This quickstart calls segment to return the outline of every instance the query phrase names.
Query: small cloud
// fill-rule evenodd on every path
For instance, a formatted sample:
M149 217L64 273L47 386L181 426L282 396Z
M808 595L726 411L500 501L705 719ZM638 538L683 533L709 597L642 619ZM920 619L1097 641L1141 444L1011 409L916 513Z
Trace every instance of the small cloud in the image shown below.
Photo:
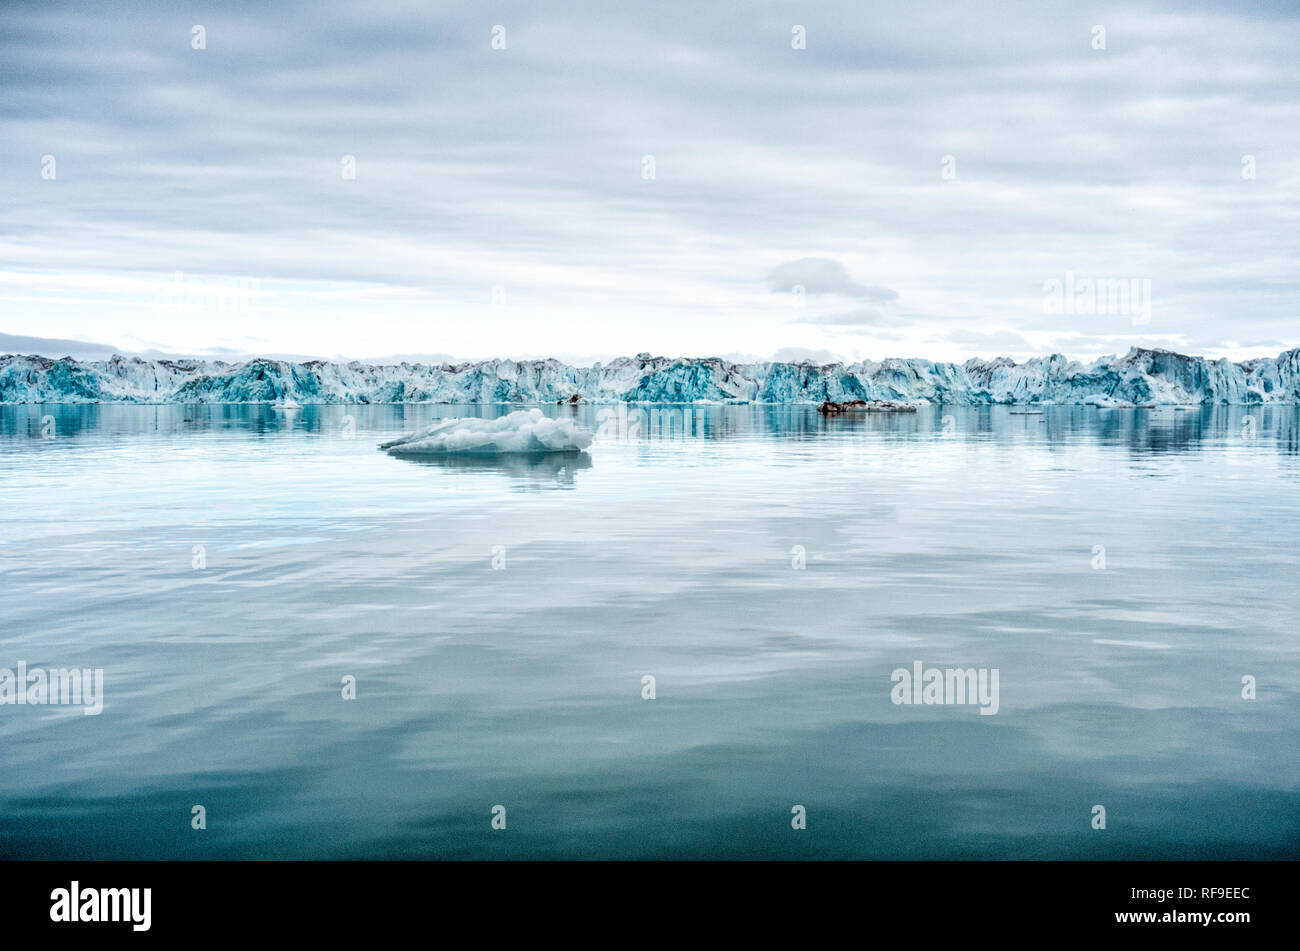
M904 325L905 321L898 317L889 314L877 307L867 307L844 313L801 317L792 323L811 324L832 328L862 328Z
M1264 349L1280 352L1286 349L1285 344L1275 339L1262 339L1240 340L1224 339L1213 337L1202 337L1189 340L1187 344L1188 348L1197 352L1212 352L1231 351L1251 349Z
M841 262L827 258L808 257L783 263L770 271L767 277L772 293L790 293L793 287L802 286L807 295L833 294L879 302L892 301L898 299L898 293L890 288L860 284L852 279Z
M999 331L983 332L963 330L955 330L948 333L945 338L949 342L968 348L979 348L993 350L1030 351L1035 349L1024 336L1011 331Z

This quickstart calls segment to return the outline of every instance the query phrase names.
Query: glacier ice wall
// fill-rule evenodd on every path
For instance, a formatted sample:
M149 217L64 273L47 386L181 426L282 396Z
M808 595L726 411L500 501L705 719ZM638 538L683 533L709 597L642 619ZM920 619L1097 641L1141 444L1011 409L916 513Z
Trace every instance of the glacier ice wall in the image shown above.
M0 356L0 403L266 403L289 399L304 403L551 403L577 396L592 402L728 402L815 403L856 399L967 404L1002 403L1123 405L1300 403L1300 347L1269 358L1236 363L1143 348L1084 364L1056 355L1016 363L1008 358L959 364L913 359L888 359L847 364L777 363L736 364L716 358L663 358L643 354L581 369L553 360L497 360L449 365L293 362L257 358L243 363L194 360L147 360L117 356L101 362L16 355Z

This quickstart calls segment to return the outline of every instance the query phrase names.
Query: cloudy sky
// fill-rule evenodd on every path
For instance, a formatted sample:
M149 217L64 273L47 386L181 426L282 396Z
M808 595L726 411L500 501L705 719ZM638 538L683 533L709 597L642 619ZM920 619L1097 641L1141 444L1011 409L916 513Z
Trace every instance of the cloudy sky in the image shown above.
M360 358L401 355L606 357L619 354L917 356L942 359L1057 352L1086 358L1145 344L1238 359L1300 345L1300 4L1293 2L1108 3L598 2L90 2L7 3L0 10L0 333L95 342L133 352L308 355Z

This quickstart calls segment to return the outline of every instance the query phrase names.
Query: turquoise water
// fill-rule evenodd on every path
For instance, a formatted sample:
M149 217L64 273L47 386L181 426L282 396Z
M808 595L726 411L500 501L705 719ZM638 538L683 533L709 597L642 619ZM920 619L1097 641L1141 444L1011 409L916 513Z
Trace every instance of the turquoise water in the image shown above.
M0 408L0 666L103 668L103 713L63 706L0 705L0 856L7 858L1070 858L1264 858L1300 856L1299 413L1294 407L1133 410L928 407L915 414L823 419L810 407L688 407L687 431L601 417L602 407L557 408L602 431L586 456L417 463L378 452L377 443L445 416L507 413L513 407L11 406ZM892 671L928 666L999 670L999 707L893 704ZM807 829L792 829L792 806L806 807ZM1257 699L1242 699L1242 677L1256 677ZM206 807L206 830L190 827L195 804ZM494 805L506 807L506 829L491 828ZM1106 829L1092 829L1094 805L1106 807ZM356 700L342 699L347 676L356 677ZM643 677L655 677L655 699L643 699Z

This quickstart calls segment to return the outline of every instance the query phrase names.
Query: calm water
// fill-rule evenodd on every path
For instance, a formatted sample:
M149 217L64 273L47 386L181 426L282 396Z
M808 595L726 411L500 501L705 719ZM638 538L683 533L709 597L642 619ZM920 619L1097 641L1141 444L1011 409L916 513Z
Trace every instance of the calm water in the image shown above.
M56 706L0 706L0 856L5 858L406 857L1238 858L1300 856L1300 638L1300 412L1291 407L1137 411L1060 408L1019 416L1004 408L928 408L915 415L822 420L811 407L700 408L686 436L609 422L586 457L425 464L388 457L375 444L441 416L498 414L509 407L44 407L0 407L0 666L103 668L103 714ZM915 663L1000 670L1000 710L987 717L970 705L894 705L890 672ZM553 408L596 428L600 407ZM794 804L807 807L807 830L790 828ZM490 828L495 804L507 807L506 831ZM193 805L206 807L207 830L191 829ZM1257 700L1241 698L1244 675L1257 677ZM1107 829L1090 828L1095 804L1106 806ZM342 699L343 677L356 677L357 700ZM655 676L656 699L642 699L644 676Z

